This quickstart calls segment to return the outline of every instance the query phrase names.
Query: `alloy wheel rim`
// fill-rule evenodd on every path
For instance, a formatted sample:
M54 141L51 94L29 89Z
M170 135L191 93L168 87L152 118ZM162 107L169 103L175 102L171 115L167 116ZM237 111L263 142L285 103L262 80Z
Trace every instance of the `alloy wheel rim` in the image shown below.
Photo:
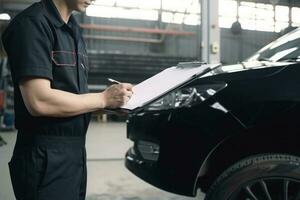
M287 177L271 177L266 178L262 178L246 182L236 189L230 196L227 200L300 200L300 180L295 179Z

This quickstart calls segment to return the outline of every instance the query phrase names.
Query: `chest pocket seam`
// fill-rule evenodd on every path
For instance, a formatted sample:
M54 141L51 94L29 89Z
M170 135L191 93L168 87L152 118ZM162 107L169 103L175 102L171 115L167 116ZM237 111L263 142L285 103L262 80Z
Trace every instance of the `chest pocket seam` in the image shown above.
M73 51L52 51L51 54L51 58L55 65L59 67L75 67L77 62L76 61L76 53Z

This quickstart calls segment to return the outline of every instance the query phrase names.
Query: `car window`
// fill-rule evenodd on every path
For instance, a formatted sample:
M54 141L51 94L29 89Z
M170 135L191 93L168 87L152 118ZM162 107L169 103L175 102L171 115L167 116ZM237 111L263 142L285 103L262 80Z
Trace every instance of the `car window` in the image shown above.
M297 29L281 37L265 47L256 53L248 59L245 61L269 61L273 62L284 61L299 61L300 59L300 29Z

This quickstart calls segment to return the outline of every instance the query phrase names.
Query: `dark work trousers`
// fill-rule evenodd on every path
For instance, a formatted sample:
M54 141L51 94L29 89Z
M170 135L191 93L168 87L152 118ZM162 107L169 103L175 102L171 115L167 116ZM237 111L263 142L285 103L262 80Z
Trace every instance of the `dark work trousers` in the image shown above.
M15 195L17 200L84 200L86 193L86 182L87 178L86 163L85 136L76 137L54 136L44 136L38 135L32 136L28 136L24 134L18 134L16 143L13 155L9 165L11 179Z

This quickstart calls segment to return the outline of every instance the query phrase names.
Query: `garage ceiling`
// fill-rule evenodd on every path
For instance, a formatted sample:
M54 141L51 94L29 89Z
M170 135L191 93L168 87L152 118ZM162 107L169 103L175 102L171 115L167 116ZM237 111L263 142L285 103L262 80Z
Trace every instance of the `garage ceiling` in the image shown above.
M282 5L291 5L300 7L300 1L298 0L242 0L245 1L253 2L270 3L274 3ZM41 0L0 0L0 10L1 8L1 4L2 6L6 4L12 5L14 4L27 5L32 4L32 3L40 1Z

